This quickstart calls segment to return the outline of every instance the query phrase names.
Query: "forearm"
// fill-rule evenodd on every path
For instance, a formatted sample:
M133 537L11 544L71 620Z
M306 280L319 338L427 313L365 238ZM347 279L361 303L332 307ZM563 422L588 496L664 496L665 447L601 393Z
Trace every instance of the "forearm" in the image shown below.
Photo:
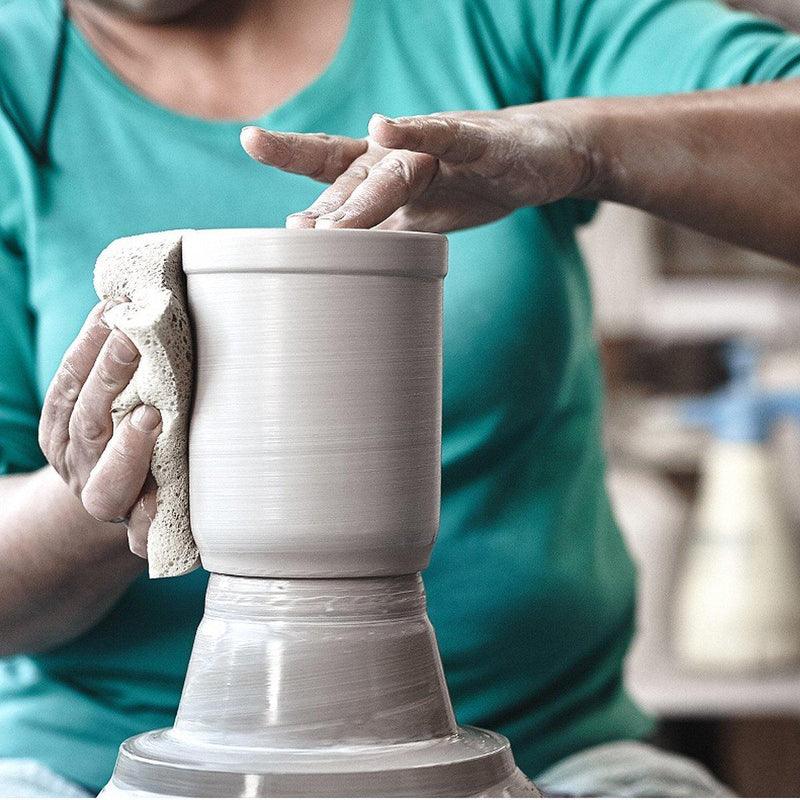
M800 81L792 80L728 90L662 97L587 100L585 110L594 175L586 196L634 206L731 242L752 248L800 265Z
M101 523L89 516L51 467L33 473L0 478L0 647L0 655L46 649L74 637L90 627L106 613L144 567L144 561L129 552L124 526L117 524Z

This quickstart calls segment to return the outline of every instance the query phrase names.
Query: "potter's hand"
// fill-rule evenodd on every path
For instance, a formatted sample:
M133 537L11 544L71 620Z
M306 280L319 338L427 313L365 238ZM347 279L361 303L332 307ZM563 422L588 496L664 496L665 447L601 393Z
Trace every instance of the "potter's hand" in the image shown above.
M331 184L310 207L287 218L287 228L385 228L444 232L491 222L523 206L539 205L570 196L583 196L592 179L592 159L580 136L582 105L573 101L561 101L486 112L462 112L390 119L377 115L371 117L367 139L310 134L281 133L248 126L242 133L242 145L253 159L289 172L306 175Z
M67 351L46 395L39 430L40 447L52 466L81 501L89 515L103 521L126 522L131 549L139 555L146 556L146 534L155 511L155 485L149 473L151 456L161 425L160 413L150 406L137 406L113 432L111 409L113 401L131 380L139 361L139 353L127 336L107 326L102 315L107 304L102 302L93 309L76 339Z

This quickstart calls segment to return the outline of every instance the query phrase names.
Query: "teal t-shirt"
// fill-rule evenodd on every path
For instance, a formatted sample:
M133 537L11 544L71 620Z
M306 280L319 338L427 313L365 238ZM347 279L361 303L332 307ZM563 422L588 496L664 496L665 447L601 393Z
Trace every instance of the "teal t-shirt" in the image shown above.
M603 741L643 736L650 725L622 690L621 667L633 626L634 573L606 497L600 431L602 392L587 276L573 234L592 209L584 204L561 202L544 208L521 210L498 222L451 235L450 272L445 284L442 510L440 537L424 581L459 721L487 726L509 735L521 768L533 775L563 755ZM26 140L36 141L43 126L60 16L56 0L0 0L0 84L9 114L0 114L0 466L3 472L29 471L43 464L35 433L42 397L58 362L95 301L91 270L97 253L115 237L152 230L188 227L282 226L286 214L307 206L321 188L311 180L256 166L239 148L239 122L210 122L169 112L136 94L109 71L74 28L69 27L51 133L51 164L38 164ZM326 72L295 96L254 122L271 128L364 136L370 114L405 115L457 109L488 109L573 95L642 94L725 86L800 74L800 40L752 17L727 11L714 0L355 0L346 37ZM94 790L107 781L121 739L173 720L207 578L199 571L177 580L137 580L107 617L86 634L50 652L0 661L0 756L32 757Z

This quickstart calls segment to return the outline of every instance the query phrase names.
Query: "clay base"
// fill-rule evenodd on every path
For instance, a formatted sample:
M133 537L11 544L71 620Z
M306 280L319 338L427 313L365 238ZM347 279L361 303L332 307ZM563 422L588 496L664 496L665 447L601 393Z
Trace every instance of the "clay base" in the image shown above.
M538 796L536 789L516 768L508 740L497 734L456 725L433 632L427 616L423 586L419 575L349 579L274 579L211 575L204 616L198 630L174 727L135 736L122 744L112 780L103 797L181 797Z
M496 796L540 797L534 786L515 766L508 741L503 736L473 728L461 728L457 735L434 741L373 747L343 747L312 751L214 747L184 739L173 729L148 733L130 739L122 745L113 779L100 795L105 798L164 797L370 797Z

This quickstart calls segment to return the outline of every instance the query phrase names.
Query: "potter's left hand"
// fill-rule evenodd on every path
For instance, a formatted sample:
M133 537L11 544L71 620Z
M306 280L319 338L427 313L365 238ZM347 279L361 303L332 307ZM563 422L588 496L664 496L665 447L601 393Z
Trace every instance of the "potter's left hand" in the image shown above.
M281 133L248 126L242 133L242 143L248 154L259 162L331 184L308 209L291 215L285 223L292 228L379 228L446 232L494 221L521 207L548 203L569 196L585 196L593 180L592 157L581 131L588 130L583 103L568 100L487 112L460 112L391 119L375 114L370 121L366 140L320 134Z

